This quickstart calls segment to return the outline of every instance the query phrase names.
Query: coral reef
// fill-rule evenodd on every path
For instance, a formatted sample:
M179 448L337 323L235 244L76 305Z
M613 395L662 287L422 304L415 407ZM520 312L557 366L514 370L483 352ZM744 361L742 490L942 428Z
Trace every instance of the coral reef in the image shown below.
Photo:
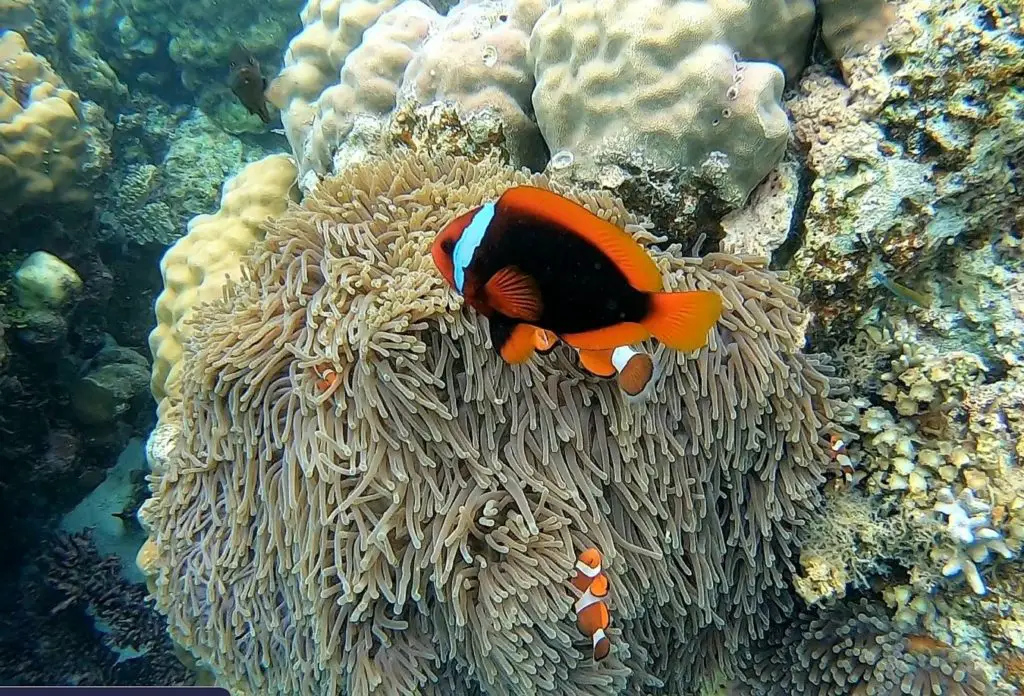
M672 693L688 692L790 604L784 580L793 530L813 509L827 456L820 432L830 422L829 379L819 360L800 354L805 318L789 289L755 261L725 256L690 259L651 248L670 288L715 287L725 298L726 312L707 349L686 356L650 346L661 366L659 397L645 405L628 404L612 383L583 375L565 352L512 369L492 351L484 321L461 306L438 275L427 250L435 232L451 217L519 182L547 186L547 179L493 163L401 153L324 181L301 204L272 220L222 297L192 307L188 338L174 366L178 387L161 394L161 420L149 442L153 496L139 511L150 538L142 558L173 636L213 668L221 682L246 693L347 692L452 693L456 687L487 693L618 693L661 685ZM578 550L595 543L603 550L614 592L613 651L607 667L591 661L573 623L567 582ZM603 193L568 191L568 195L626 227L649 247L655 241L618 202ZM236 611L250 618L242 635L231 629ZM339 375L324 387L323 369Z
M804 534L794 588L809 604L848 603L847 594L872 592L876 613L908 636L920 634L970 653L985 676L986 688L943 686L952 693L1001 693L1018 683L1020 644L1012 627L1023 609L1015 582L1023 541L1024 478L1020 469L1024 407L1019 356L1024 354L1024 309L1020 287L1022 215L1016 201L1022 186L1022 95L1016 87L1024 76L1024 42L1019 15L987 0L963 0L944 4L908 0L895 4L887 42L840 60L842 78L813 66L788 103L809 181L809 195L788 268L816 316L808 331L815 346L830 347L859 392L844 417L851 436L834 442L835 478L827 488L825 515ZM943 649L927 659L952 675L961 664ZM802 631L803 618L779 631ZM928 681L913 681L913 689L925 689Z
M182 665L166 631L166 621L148 604L144 585L128 583L121 576L118 560L99 555L87 534L50 538L32 565L27 565L22 578L12 582L3 577L3 609L0 621L0 678L5 684L47 686L56 684L89 686L186 685L195 682L192 673Z
M234 177L225 182L218 211L211 215L200 215L189 222L187 234L176 242L164 255L160 264L165 287L156 300L156 326L150 334L149 343L153 359L152 391L162 409L164 396L177 393L178 365L189 330L187 324L192 308L198 303L219 298L226 280L238 277L241 271L241 257L263 234L262 223L266 217L282 212L296 192L294 163L288 156L273 155L245 167Z
M794 119L794 133L813 179L801 242L792 264L805 298L811 302L818 322L836 335L849 333L852 322L869 308L876 297L889 292L874 279L877 273L908 282L930 270L958 266L952 257L969 239L1015 228L1018 170L1022 149L1020 113L1024 98L1015 86L1024 80L1024 51L1019 13L1005 12L992 0L957 0L951 3L907 0L894 7L895 19L886 43L842 62L848 85L816 66L800 80L799 93L786 103Z
M788 696L796 694L814 694L818 696L837 696L879 694L990 696L1013 693L1007 684L992 679L972 656L926 634L903 631L891 621L884 606L863 599L857 602L826 609L803 611L786 632L768 640L748 656L742 684L734 685L732 693L754 696Z
M463 120L472 121L474 129L501 134L514 163L542 167L547 155L532 117L531 92L533 83L527 51L531 29L545 7L535 0L497 0L460 4L443 16L420 1L336 4L311 0L302 12L304 30L290 42L283 69L267 90L271 99L282 111L282 119L298 163L303 189L308 190L320 176L340 171L346 164L365 158L365 151L388 125L395 109L404 105L455 104Z
M17 31L23 36L31 51L45 58L70 87L85 99L95 101L109 113L114 113L129 92L115 68L99 53L106 53L107 45L102 36L82 28L84 18L98 11L110 1L77 3L66 0L6 0L0 4L15 8L10 23L0 20L0 27ZM128 72L121 70L122 77Z
M225 133L217 127L199 110L194 110L181 120L170 117L164 143L165 153L154 165L141 147L126 148L125 165L115 177L111 191L101 202L99 239L144 244L169 245L185 233L187 221L216 207L218 190L223 182L235 174L244 166L267 155L267 150L260 145L244 142ZM146 122L162 115L149 113Z
M109 425L121 419L133 421L132 414L138 415L142 405L150 403L147 392L151 377L149 363L143 356L133 350L120 347L111 342L88 361L83 374L71 388L70 405L75 418L81 423L91 426Z
M109 162L110 155L108 145L110 127L98 106L81 100L50 67L47 61L29 51L22 36L14 31L5 31L0 36L0 212L9 214L24 206L35 205L84 204L90 197L89 185L97 179Z

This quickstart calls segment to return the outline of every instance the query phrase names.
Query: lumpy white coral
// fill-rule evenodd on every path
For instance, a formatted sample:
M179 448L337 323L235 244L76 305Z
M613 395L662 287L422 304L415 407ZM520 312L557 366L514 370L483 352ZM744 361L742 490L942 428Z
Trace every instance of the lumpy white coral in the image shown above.
M946 518L946 534L952 542L953 546L940 546L932 551L933 557L943 563L942 574L948 577L962 573L975 594L986 594L986 586L977 567L989 559L991 552L1008 559L1014 555L990 517L992 506L978 499L970 489L964 489L955 497L951 489L947 488L939 492L934 510Z

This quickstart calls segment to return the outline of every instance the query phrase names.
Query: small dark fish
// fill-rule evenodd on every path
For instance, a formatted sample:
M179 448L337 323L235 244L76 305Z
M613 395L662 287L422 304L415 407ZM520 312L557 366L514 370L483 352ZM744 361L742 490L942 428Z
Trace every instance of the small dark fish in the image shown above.
M267 86L267 79L262 74L259 64L254 56L239 45L235 45L231 51L229 59L229 83L232 91L251 114L257 114L265 124L270 122L270 117L264 92Z

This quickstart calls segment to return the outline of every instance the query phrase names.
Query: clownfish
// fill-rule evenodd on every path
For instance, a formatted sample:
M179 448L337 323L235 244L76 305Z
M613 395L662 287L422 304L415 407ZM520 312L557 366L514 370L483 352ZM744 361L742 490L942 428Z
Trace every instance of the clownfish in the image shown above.
M439 232L432 246L432 257L441 275L474 309L488 318L492 342L509 364L525 363L537 350L537 329L554 335L581 351L609 351L654 337L667 346L678 351L695 351L707 343L708 333L722 313L722 300L715 291L663 292L662 276L652 258L627 232L556 193L527 185L507 189L499 198L456 217Z
M636 351L628 346L621 346L611 350L577 350L581 367L594 376L607 378L616 377L619 387L629 397L639 397L651 383L654 375L654 361L650 355ZM558 337L550 331L537 329L534 338L534 350L540 354L547 354L557 346Z
M654 361L650 355L636 351L628 346L620 346L611 350L579 351L580 364L589 372L600 377L616 377L620 388L628 397L639 397L651 383L654 375Z
M575 604L575 609L579 631L592 639L595 662L602 660L610 653L610 640L606 633L610 623L610 615L606 601L609 590L608 580L602 569L600 552L595 548L588 548L579 555L575 568L576 572L571 584L581 593Z

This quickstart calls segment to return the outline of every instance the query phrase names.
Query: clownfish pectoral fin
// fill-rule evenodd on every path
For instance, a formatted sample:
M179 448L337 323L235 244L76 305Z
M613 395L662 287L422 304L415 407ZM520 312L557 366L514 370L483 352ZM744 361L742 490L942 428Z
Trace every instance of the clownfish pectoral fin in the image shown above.
M614 364L612 362L612 355L613 351L609 349L601 350L588 350L582 349L578 351L580 363L584 370L596 376L600 377L609 378L615 376L616 372Z
M578 558L577 567L581 564L595 575L601 570L602 557L600 551L594 547L589 547L579 554Z
M708 341L708 333L721 316L723 306L721 297L713 291L683 291L679 292L653 293L650 297L651 306L647 317L642 321L642 325L659 341L670 348L682 352L690 352L704 347Z
M537 329L534 339L534 345L537 352L542 354L546 354L552 351L557 345L559 339L556 334L546 330L541 329Z
M594 655L594 661L600 661L606 658L610 653L610 640L603 629L598 629L592 636Z
M543 308L539 287L534 279L514 266L506 266L498 271L489 279L484 288L487 303L497 311L509 317L525 321L535 321L540 318Z
M522 323L514 323L502 320L497 317L490 317L489 322L492 343L499 354L508 364L520 364L527 361L535 352L535 339L536 327Z

